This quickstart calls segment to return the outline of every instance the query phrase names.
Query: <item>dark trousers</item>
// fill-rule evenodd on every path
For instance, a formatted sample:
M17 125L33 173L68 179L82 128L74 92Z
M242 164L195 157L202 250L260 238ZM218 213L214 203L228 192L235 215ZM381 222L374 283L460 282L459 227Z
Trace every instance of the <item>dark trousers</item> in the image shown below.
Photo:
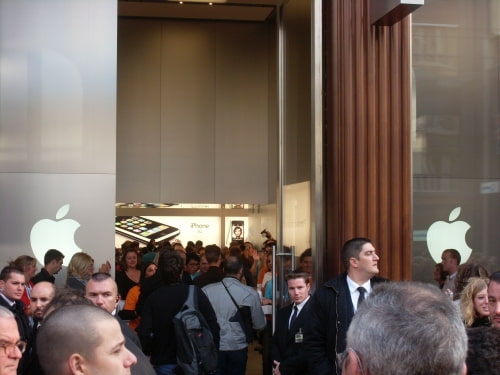
M273 371L273 362L271 357L272 335L272 320L268 320L265 328L262 332L262 375L272 375Z
M218 368L216 374L219 375L245 375L246 371L246 367L248 356L248 348L244 348L244 349L232 351L218 351Z

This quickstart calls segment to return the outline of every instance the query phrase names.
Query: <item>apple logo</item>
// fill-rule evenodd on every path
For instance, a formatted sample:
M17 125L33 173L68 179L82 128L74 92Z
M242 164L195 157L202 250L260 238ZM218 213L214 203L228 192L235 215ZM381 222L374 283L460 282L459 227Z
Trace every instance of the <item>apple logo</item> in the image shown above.
M33 225L30 235L30 241L33 252L37 260L43 265L45 252L50 249L56 249L60 251L64 254L66 259L70 259L75 253L83 251L77 245L74 240L75 231L80 227L80 223L72 219L66 219L62 220L67 214L70 208L69 203L59 208L56 214L56 220L46 219L40 220Z
M465 240L466 233L470 227L469 223L462 221L455 221L461 213L461 207L456 207L449 213L449 223L442 221L434 222L427 231L427 246L430 254L436 263L441 263L441 256L443 251L450 248L455 249L461 254L461 262L464 263L468 260L471 254L472 250L467 244Z

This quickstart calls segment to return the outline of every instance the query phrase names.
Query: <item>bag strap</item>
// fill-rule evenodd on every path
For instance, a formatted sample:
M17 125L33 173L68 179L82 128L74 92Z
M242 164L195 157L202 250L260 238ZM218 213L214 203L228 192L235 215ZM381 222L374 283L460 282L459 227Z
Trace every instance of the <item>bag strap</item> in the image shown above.
M240 313L241 314L240 306L238 305L233 297L229 291L226 285L222 279L221 282L226 290L228 294L233 302L237 309Z

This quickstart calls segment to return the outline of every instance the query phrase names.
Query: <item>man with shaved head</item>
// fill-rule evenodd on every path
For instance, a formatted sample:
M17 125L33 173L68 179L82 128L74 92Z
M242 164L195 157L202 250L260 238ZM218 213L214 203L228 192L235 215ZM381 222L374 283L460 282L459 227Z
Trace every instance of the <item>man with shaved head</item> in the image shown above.
M126 341L125 346L137 357L137 365L132 368L132 375L155 375L155 372L149 360L143 353L139 339L137 335L121 318L116 315L116 309L120 298L118 294L118 288L116 283L113 279L110 274L99 272L92 275L86 286L85 297L91 301L96 306L108 312L119 323L122 333L125 337Z
M44 310L46 306L54 297L56 292L56 288L54 284L50 282L45 281L41 281L33 286L31 296L30 312L33 318L38 322L43 321L44 314Z
M125 346L125 340L118 323L114 317L102 309L93 306L81 305L63 306L50 313L41 326L37 339L38 354L41 365L46 375L131 375L131 367L136 364L137 359Z
M38 359L36 343L36 337L38 333L38 329L44 317L46 307L53 299L56 293L56 287L53 283L46 281L41 281L33 286L31 294L30 313L34 321L33 331L29 343L30 348L29 353L23 361L23 369L22 371L23 375L38 375L43 373Z

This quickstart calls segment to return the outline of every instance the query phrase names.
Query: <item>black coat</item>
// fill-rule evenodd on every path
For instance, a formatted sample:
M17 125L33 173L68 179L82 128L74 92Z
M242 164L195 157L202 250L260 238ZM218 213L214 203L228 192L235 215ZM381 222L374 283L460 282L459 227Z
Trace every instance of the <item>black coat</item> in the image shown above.
M6 300L2 297L0 297L0 305L13 312L19 331L20 339L24 341L29 342L31 337L32 329L30 325L29 319L25 312L25 304L21 301L15 301L14 306L10 306Z
M310 373L317 375L329 375L337 373L336 357L337 353L342 353L346 347L346 334L354 314L354 310L347 282L347 274L343 273L337 277L327 282L322 286L317 289L310 302L310 317L304 338L306 353L309 364ZM387 279L375 276L371 280L372 287L377 283L389 281Z
M11 306L9 304L1 295L0 298L0 305L13 312L18 328L20 339L30 344L32 335L32 328L28 317L25 312L25 304L21 301L15 301L15 305ZM30 350L29 346L21 358L18 366L17 373L21 374L27 360Z
M309 299L302 308L294 323L289 330L288 326L289 320L292 313L293 304L280 309L277 314L275 331L272 340L272 359L281 363L279 367L281 375L304 375L309 374L307 361L304 352L303 343L296 342L296 335L300 330L304 336L306 324L309 318L309 312L311 299Z
M220 268L216 266L210 266L208 270L203 274L199 276L193 280L194 285L199 286L197 287L202 288L207 285L213 283L219 282L224 278L224 274Z
M188 295L189 286L179 281L178 283L166 284L152 292L147 299L142 312L141 321L137 329L138 334L142 344L143 351L151 356L151 363L155 366L176 363L176 345L173 318L181 309ZM220 340L220 328L218 324L216 315L210 302L205 294L199 288L195 287L195 291L197 294L198 308L205 318L213 335L217 348L218 348Z
M137 364L131 367L131 375L157 375L147 356L143 353L138 335L122 320L116 316L115 317L120 325L121 331L125 338L125 347L136 356L137 360Z

